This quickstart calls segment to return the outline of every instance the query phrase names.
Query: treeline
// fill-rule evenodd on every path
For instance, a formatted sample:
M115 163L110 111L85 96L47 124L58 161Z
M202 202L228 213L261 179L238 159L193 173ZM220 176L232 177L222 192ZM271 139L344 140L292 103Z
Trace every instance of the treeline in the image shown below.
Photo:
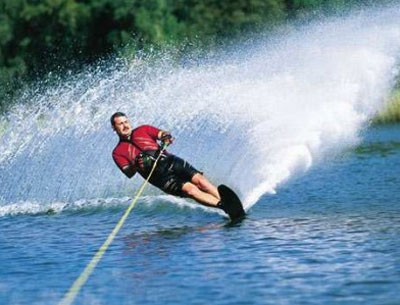
M392 93L388 100L386 105L378 115L374 118L373 123L381 124L384 123L391 123L400 122L400 88L396 88Z
M257 30L268 30L291 18L300 19L309 18L322 13L340 12L354 5L363 5L374 0L0 0L0 111L6 107L22 84L39 77L50 71L90 63L99 58L117 51L126 45L131 53L150 45L158 47L194 41L212 45L218 41L235 38L248 31Z

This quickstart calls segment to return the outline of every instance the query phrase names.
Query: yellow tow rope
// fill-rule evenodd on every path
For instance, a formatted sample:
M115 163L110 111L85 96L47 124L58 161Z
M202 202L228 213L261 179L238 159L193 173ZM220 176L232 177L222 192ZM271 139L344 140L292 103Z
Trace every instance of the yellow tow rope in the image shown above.
M164 144L146 180L145 180L136 194L130 205L125 212L115 227L106 240L80 275L75 281L70 288L58 305L69 305L73 303L77 295L99 262L109 246L124 223L130 213L134 207L137 201L144 189L153 173L160 158L162 154L167 146L167 144Z

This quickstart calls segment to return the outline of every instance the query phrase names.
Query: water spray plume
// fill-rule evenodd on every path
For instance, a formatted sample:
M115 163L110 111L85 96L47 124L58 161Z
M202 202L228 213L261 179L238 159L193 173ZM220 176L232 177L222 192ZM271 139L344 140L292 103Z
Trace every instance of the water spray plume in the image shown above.
M262 195L275 193L280 186L298 173L304 173L313 165L358 143L361 131L382 106L394 83L400 51L400 10L396 7L376 12L360 12L355 15L312 24L292 31L283 37L276 36L240 46L234 54L218 56L218 60L193 63L178 66L166 56L154 61L146 58L133 62L111 62L91 71L70 76L41 90L27 91L16 106L0 118L1 141L0 162L0 204L5 205L20 202L71 202L81 199L122 197L131 194L141 181L138 177L133 184L120 173L111 159L111 151L118 140L109 125L109 116L116 111L128 113L133 125L147 123L171 131L177 140L169 150L186 159L203 171L216 184L225 183L238 190L248 210ZM157 190L150 188L146 194L159 194Z

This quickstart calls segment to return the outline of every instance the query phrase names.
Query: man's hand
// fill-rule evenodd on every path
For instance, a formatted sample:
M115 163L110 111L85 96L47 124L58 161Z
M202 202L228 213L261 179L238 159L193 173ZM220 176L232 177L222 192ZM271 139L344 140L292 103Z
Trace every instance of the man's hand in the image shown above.
M173 143L174 139L170 133L166 131L162 131L160 135L160 138L161 142L165 145L169 145Z
M148 156L146 155L140 154L136 159L137 164L141 170L146 170L152 167L153 165L152 159Z

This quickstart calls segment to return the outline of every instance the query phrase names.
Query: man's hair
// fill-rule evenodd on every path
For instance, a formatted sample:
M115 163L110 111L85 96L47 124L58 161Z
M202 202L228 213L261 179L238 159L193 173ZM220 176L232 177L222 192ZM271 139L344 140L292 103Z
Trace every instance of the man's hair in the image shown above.
M126 114L125 114L122 112L117 112L115 113L111 116L110 121L112 126L115 126L115 118L120 117L127 117Z

